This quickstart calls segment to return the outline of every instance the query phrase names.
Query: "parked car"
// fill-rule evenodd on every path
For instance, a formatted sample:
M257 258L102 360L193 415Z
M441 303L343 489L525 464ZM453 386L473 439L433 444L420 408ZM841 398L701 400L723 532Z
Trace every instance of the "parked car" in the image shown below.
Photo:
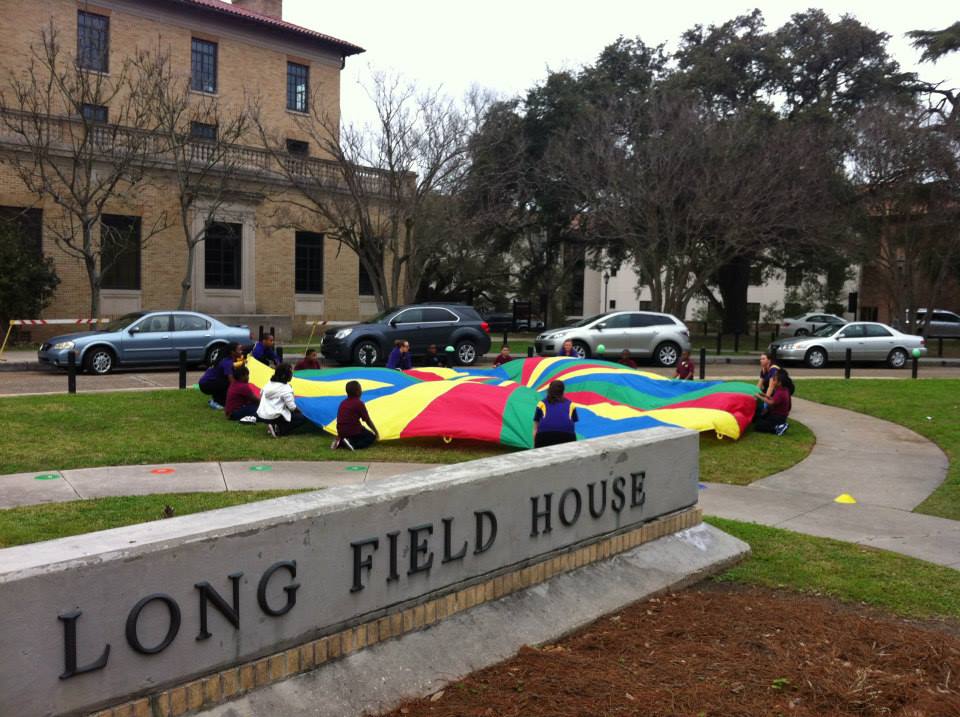
M89 373L106 374L119 366L178 364L180 350L186 350L188 364L215 363L231 343L249 344L252 339L249 328L245 326L231 326L205 314L182 311L140 312L127 314L112 320L99 331L86 331L56 336L43 343L38 352L39 363L62 367L67 367L69 352L76 352L78 364Z
M960 338L960 315L951 311L940 309L934 309L925 335L929 338ZM918 309L916 313L917 324L916 330L919 334L927 317L927 309Z
M785 336L805 336L813 333L826 325L832 325L836 326L846 324L847 320L833 314L819 313L809 313L797 318L785 318L782 323L780 333Z
M456 360L462 365L473 365L478 357L488 352L491 344L488 325L472 307L458 304L429 303L392 308L365 322L350 326L330 329L324 334L320 350L325 358L346 364L351 363L368 366L384 363L397 340L403 339L409 341L412 355L417 356L425 355L429 344L435 344L442 350L448 345L454 347Z
M924 337L905 334L887 325L873 322L852 322L844 325L828 324L809 336L780 339L771 343L769 347L779 361L802 361L811 368L822 368L831 360L836 361L845 359L846 349L851 349L851 359L859 361L884 361L892 368L901 368L906 365L914 349L920 349L921 355L926 353Z
M501 333L507 331L513 331L513 314L508 312L487 313L483 318L488 324L490 333Z
M640 311L613 311L585 318L567 327L550 330L539 335L535 341L535 349L538 355L556 355L568 339L573 342L573 350L580 357L585 358L597 355L599 344L604 346L604 356L617 360L625 348L634 357L652 357L661 366L672 366L676 364L682 351L690 350L689 331L684 323L670 314Z

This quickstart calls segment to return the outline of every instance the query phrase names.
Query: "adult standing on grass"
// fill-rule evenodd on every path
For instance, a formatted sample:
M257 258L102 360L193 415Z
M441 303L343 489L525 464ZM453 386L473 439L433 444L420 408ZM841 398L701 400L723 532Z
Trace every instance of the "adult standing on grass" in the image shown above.
M791 409L791 397L787 388L781 385L779 375L775 373L770 379L769 384L770 396L763 392L757 392L757 398L767 406L766 412L755 420L755 429L759 432L781 435L788 429L787 419Z
M230 343L229 348L229 355L222 359L216 364L207 368L197 384L201 392L211 397L208 403L209 407L216 410L223 410L229 385L234 381L234 369L236 364L243 365L244 357L242 349L239 343Z
M570 400L563 397L565 386L562 380L554 380L549 384L545 400L538 403L533 417L534 425L534 444L536 448L576 441L575 423L579 420L576 409Z
M406 340L398 340L395 345L388 358L386 366L388 368L400 370L408 370L412 369L412 357L410 353L410 343Z
M267 423L268 433L273 437L280 437L288 434L295 430L307 421L295 403L293 389L289 384L293 376L293 370L289 364L281 363L276 369L271 379L261 392L260 404L257 410L257 417Z
M273 334L268 334L255 344L251 354L255 359L269 366L274 367L278 366L282 362L275 350L275 338Z
M347 383L345 388L347 396L341 403L338 409L337 420L337 437L331 445L331 449L344 448L355 450L363 449L373 444L379 436L376 428L361 398L362 388L358 381L352 380Z

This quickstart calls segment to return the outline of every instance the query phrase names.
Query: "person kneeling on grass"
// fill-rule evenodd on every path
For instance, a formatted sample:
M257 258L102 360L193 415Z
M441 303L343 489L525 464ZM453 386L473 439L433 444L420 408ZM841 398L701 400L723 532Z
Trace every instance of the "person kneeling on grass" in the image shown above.
M378 432L368 413L365 404L361 401L362 387L358 381L352 380L345 385L347 398L342 401L338 409L337 420L337 437L331 445L331 449L344 448L355 450L366 448L373 444L378 437ZM364 427L363 422L368 426L370 430Z
M294 374L291 367L288 363L281 363L276 369L271 379L262 390L260 401L256 414L259 420L266 422L269 435L276 437L287 435L305 423L306 419L295 404L293 389L289 384Z
M755 429L759 432L781 435L788 429L787 419L791 409L791 397L788 389L780 384L780 374L774 374L769 379L769 393L757 392L756 397L766 405L767 410L754 421Z
M397 340L394 347L389 356L386 365L387 368L401 370L409 370L413 368L412 363L412 356L410 353L410 345L408 341L404 340Z
M494 369L508 362L514 360L510 353L510 345L504 344L501 348L500 352L495 359L493 363Z
M198 385L201 392L212 397L208 403L210 408L220 410L224 408L229 385L234 381L234 371L235 365L243 365L244 357L242 348L239 343L232 343L229 347L229 354L207 369L199 380Z
M542 447L569 442L576 441L575 423L579 420L576 410L572 402L563 397L565 385L561 380L554 380L549 384L545 401L541 401L537 405L534 417L534 447Z
M249 383L249 370L244 364L233 369L234 381L230 383L227 391L224 412L227 420L239 421L243 420L246 424L256 422L256 415L259 403L258 399Z

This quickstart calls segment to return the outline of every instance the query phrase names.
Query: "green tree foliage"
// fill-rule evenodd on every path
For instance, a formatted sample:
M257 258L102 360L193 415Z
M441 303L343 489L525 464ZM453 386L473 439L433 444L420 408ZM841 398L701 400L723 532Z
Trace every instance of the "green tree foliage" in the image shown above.
M953 52L960 51L960 20L949 27L937 31L919 30L906 33L912 39L914 47L923 51L921 57L921 62L935 62L945 55Z
M37 318L52 298L54 290L59 283L51 258L42 256L38 249L12 222L0 221L0 315L0 325L6 327L10 319L21 318Z

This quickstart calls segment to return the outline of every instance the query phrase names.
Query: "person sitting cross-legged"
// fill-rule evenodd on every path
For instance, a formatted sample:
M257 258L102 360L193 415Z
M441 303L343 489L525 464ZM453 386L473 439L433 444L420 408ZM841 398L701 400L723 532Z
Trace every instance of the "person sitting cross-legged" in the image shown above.
M289 434L305 423L306 419L295 404L293 388L289 385L293 375L292 367L286 363L281 363L276 369L271 379L262 390L260 401L256 414L258 419L267 423L268 433L275 438Z
M769 393L757 392L756 397L766 405L767 409L764 413L755 419L754 424L755 428L758 432L771 433L782 436L788 427L787 419L791 409L791 397L788 389L780 385L780 377L778 372L769 377Z
M345 388L347 396L341 403L338 409L337 420L337 437L331 445L331 449L344 448L355 450L366 448L373 444L378 438L378 432L361 398L362 388L357 380L348 381Z
M234 381L229 384L224 405L224 412L227 420L240 421L244 419L249 419L243 422L256 422L256 417L259 401L249 382L249 369L244 364L233 369Z

